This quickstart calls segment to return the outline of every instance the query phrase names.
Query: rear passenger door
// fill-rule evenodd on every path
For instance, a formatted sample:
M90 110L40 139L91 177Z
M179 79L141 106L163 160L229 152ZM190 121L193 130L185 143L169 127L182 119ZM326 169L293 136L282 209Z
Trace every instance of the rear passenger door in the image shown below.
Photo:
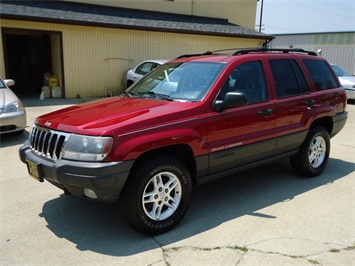
M277 139L275 154L282 154L297 149L305 138L308 121L313 109L317 104L314 96L311 92L305 76L302 72L298 61L292 57L286 57L283 59L269 59L269 64L272 74L274 90L276 101L274 110Z
M267 87L262 61L248 61L233 67L218 94L216 99L223 99L226 93L232 91L237 91L245 93L248 101L248 105L229 109L219 112L213 112L208 115L207 120L208 133L207 137L209 153L210 174L215 173L267 158L273 154L275 146L274 122L273 109L273 104L270 100L269 93Z

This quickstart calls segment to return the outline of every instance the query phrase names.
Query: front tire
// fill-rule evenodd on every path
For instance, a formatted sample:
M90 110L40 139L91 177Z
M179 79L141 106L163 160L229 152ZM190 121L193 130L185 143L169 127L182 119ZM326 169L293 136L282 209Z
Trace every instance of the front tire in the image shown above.
M307 177L313 177L317 176L322 173L326 166L327 165L330 151L330 139L329 134L324 128L320 126L316 126L311 129L306 138L304 142L301 146L299 152L294 156L290 158L291 165L295 172Z
M120 213L123 218L128 225L141 232L150 235L155 235L163 233L175 227L182 219L187 211L191 195L192 187L191 178L189 173L185 166L177 158L159 158L151 160L146 160L134 168L121 193L118 205Z

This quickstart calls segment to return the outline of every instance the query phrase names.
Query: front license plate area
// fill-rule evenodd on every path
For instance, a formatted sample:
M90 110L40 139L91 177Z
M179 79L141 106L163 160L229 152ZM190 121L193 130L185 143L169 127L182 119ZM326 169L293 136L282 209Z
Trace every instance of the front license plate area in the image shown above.
M44 181L41 169L41 165L39 164L37 164L29 160L26 160L26 163L29 175L39 182L43 182Z

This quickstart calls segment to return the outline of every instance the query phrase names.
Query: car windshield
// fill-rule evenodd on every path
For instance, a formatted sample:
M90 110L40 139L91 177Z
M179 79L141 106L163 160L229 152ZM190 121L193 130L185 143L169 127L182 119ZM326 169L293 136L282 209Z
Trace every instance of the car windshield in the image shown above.
M196 62L187 62L185 63L167 63L155 69L144 77L134 85L124 92L131 97L136 97L153 98L165 100L182 101L201 101L207 93L219 75L225 64L218 63Z
M0 78L0 89L2 89L6 88L6 87L2 80Z
M334 71L337 76L350 76L350 74L349 74L345 71L336 65L332 65L332 67Z

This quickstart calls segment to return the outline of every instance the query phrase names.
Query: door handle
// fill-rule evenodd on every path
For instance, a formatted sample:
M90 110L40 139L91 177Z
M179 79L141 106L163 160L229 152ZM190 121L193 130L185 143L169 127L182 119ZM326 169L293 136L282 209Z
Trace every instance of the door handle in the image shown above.
M268 116L272 114L273 113L273 109L265 109L267 110L263 110L258 112L258 116L264 117L262 116Z
M310 100L308 101L307 101L303 104L308 107L312 106L317 102L314 100Z

